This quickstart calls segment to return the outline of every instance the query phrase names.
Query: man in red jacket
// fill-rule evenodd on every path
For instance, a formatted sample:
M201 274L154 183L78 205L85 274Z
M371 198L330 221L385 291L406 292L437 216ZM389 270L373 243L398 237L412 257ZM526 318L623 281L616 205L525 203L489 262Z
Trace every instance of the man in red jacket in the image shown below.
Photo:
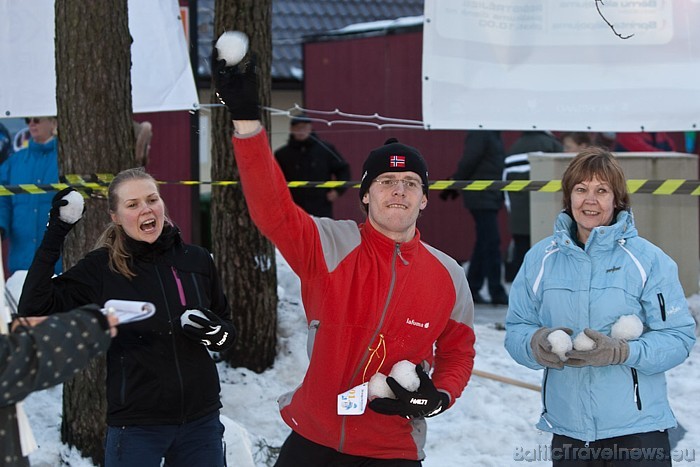
M311 217L294 203L282 173L273 156L265 132L260 123L255 66L251 63L228 68L223 61L217 61L214 73L219 97L228 107L234 123L234 151L249 212L258 229L274 243L302 281L302 298L309 326L310 363L303 381L296 389L278 399L282 418L293 430L281 450L276 466L364 465L404 467L421 465L426 433L426 419L448 409L461 394L471 375L474 357L473 301L462 267L445 254L420 241L416 220L427 204L428 175L426 162L416 149L392 140L371 152L363 166L360 198L367 213L367 221L359 225L352 221ZM384 378L394 396L373 398L368 392L369 380L376 374L388 374L395 363L405 360L415 364L419 385L408 390L391 377Z

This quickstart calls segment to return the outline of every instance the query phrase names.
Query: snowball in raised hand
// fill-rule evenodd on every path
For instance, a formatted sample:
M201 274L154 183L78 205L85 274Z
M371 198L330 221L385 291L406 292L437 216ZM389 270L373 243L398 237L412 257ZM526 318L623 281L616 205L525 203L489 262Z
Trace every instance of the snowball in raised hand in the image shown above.
M247 35L245 33L238 31L226 31L220 36L215 45L218 53L218 59L224 60L226 62L226 66L233 66L239 63L247 53L249 42Z
M59 218L63 221L69 224L74 224L81 219L84 209L84 200L82 195L77 191L69 191L62 199L67 201L67 204L59 208Z

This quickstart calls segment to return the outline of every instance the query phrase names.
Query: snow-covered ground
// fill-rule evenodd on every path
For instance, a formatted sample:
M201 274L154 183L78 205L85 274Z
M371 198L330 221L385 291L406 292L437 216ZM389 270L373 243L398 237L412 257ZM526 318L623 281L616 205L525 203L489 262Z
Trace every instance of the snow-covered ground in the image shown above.
M549 461L537 460L551 440L551 435L534 429L540 410L539 392L474 375L463 395L449 411L429 420L425 467L462 467L468 465L495 467L527 465L552 465ZM278 354L274 367L261 374L244 369L219 366L222 385L222 419L225 423L228 466L258 467L273 465L275 453L290 431L278 415L276 399L279 395L296 387L301 380L308 362L306 354L306 325L300 301L299 281L278 254L279 297ZM60 443L61 403L61 386L32 394L24 403L40 449L29 457L33 466L49 466L94 467L91 462L81 457L78 452ZM697 402L700 383L700 346L696 346L687 361L667 373L670 400L679 422L686 432L675 447L684 460L673 463L679 466L700 463L700 406ZM504 332L492 324L476 324L476 369L537 385L542 373L516 365L503 348ZM692 309L700 311L700 296L694 295L688 299ZM482 307L477 312L490 313L489 307Z

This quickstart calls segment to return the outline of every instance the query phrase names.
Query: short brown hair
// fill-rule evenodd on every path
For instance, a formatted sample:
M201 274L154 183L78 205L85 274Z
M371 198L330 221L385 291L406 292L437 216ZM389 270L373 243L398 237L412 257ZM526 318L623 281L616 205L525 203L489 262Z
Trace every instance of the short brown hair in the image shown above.
M630 200L624 173L619 163L612 153L602 147L591 147L583 150L570 162L562 177L563 207L567 212L571 212L571 194L575 185L581 182L590 180L594 177L609 184L613 190L615 215L621 211L630 209Z

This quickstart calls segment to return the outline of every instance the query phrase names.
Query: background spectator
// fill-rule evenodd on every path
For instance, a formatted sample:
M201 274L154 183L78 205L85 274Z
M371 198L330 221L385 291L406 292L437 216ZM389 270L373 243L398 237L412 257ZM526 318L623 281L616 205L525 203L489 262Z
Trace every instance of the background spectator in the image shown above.
M470 212L474 220L476 231L476 240L468 267L467 278L475 304L489 303L479 292L486 281L490 296L490 303L497 305L508 303L508 298L501 280L502 260L500 249L500 235L498 221L498 213L503 204L503 195L501 191L480 191L476 192L462 191L464 205ZM469 131L466 135L462 157L455 172L451 178L455 180L502 180L505 163L505 154L500 131ZM456 197L458 193L454 190L444 190L440 196L443 200Z
M505 282L512 282L522 263L525 254L531 246L530 209L530 192L525 190L520 192L505 192L506 204L509 215L509 225L512 238L512 246L509 251L505 264ZM550 131L526 131L508 148L508 155L505 160L505 169L502 176L506 180L528 180L530 177L529 152L558 153L563 151L562 145Z
M282 170L287 181L311 181L350 180L350 166L333 145L320 139L313 130L311 120L304 115L293 117L290 123L290 136L287 144L275 151L275 156ZM333 217L333 203L347 189L291 188L293 200L308 213L318 217Z
M563 151L566 152L577 153L586 148L594 145L593 139L589 133L583 132L571 132L563 135L562 137Z
M618 132L616 135L614 151L619 152L648 152L671 151L675 151L675 144L666 132L650 132L624 133Z
M13 147L12 140L10 133L4 125L0 122L0 163L1 165L9 156L13 151Z
M35 251L41 241L45 229L53 193L42 194L22 194L0 197L0 236L9 239L8 258L8 268L11 275L16 271L29 269ZM0 167L0 184L4 185L57 183L59 179L57 145L57 119L53 117L35 117L26 119L31 137L28 146L12 154ZM62 270L61 262L57 261L55 269L56 274Z
M151 123L146 121L142 122L133 121L135 140L135 162L137 167L146 167L149 161L149 156L151 140L153 135Z

